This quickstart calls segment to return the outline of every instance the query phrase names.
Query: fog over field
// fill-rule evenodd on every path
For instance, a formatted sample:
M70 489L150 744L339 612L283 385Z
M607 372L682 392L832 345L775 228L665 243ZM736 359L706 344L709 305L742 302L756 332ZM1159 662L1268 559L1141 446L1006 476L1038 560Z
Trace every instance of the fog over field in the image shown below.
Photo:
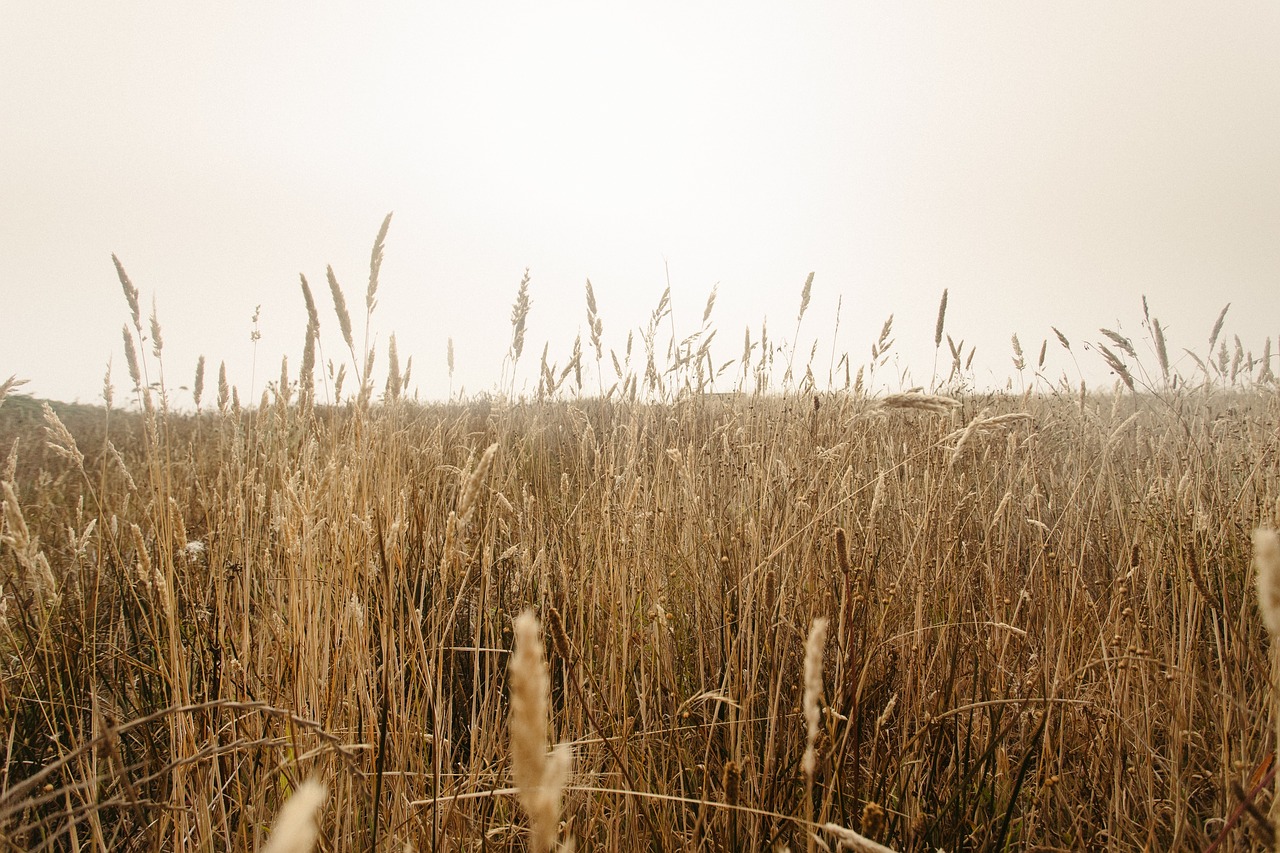
M805 275L816 272L812 310L796 342L805 350L816 339L823 382L832 347L861 363L887 315L896 315L898 384L929 384L936 303L950 290L949 332L977 348L973 381L1000 388L1012 374L1010 335L1035 353L1054 325L1080 346L1106 327L1137 334L1143 293L1165 325L1173 353L1203 347L1219 309L1231 302L1226 329L1256 355L1278 331L1280 264L1280 63L1280 10L1265 4L725 4L649 3L630 9L583 4L219 4L197 8L131 1L97 6L57 2L7 5L0 11L0 293L0 373L28 377L33 395L95 401L108 357L122 385L121 299L110 255L116 252L165 327L167 382L189 385L198 354L226 364L232 384L255 393L301 345L305 323L298 273L323 289L326 263L351 292L362 292L372 237L386 212L395 210L374 329L382 360L392 331L423 399L492 390L499 380L511 305L524 268L531 268L530 349L563 363L585 323L584 281L593 281L608 348L644 323L670 280L676 338L696 328L709 291L718 284L716 362L738 356L745 327L792 330ZM1066 352L1051 347L1046 375L1076 374ZM1097 357L1080 359L1090 381L1112 380ZM325 319L320 340L339 350L333 320ZM251 318L260 304L261 341L250 345ZM452 387L445 362L448 338L456 345ZM537 385L531 362L516 391Z

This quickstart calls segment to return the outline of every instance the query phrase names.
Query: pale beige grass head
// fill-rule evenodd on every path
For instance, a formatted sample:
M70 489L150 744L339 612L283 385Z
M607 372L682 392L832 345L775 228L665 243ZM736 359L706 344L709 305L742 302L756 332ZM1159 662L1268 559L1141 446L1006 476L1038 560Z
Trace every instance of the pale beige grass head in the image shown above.
M262 848L262 853L311 853L318 838L317 816L327 797L327 789L325 785L314 780L307 780L300 785L285 804L278 815L267 844Z
M515 646L509 667L510 689L510 747L513 777L520 802L530 817L531 847L536 853L555 849L562 793L569 776L571 757L569 746L561 744L549 754L547 737L550 687L547 665L544 658L539 623L531 611L526 610L517 617L514 624Z

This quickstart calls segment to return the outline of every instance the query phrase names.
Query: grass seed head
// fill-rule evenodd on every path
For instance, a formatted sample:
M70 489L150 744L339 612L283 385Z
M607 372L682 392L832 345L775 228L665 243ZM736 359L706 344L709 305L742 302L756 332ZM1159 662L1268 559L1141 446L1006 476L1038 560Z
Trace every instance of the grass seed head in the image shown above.
M273 827L269 840L261 853L311 853L319 836L317 816L327 797L327 786L313 780L307 780L300 785L282 808Z
M331 265L326 268L326 275L343 339L349 349L353 349L353 337L351 321L344 295Z
M1273 640L1280 639L1280 537L1274 529L1258 528L1253 534L1254 556L1259 607L1265 624Z
M823 684L822 678L823 652L828 621L827 617L819 617L813 621L806 647L803 666L804 674L804 688L802 706L807 726L806 748L802 760L802 771L811 780L816 769L816 743L819 726L819 705Z
M895 853L892 849L878 843L854 831L834 823L828 822L820 828L836 839L836 850L847 850L860 851L860 853Z
M532 611L526 610L517 617L514 624L515 646L509 666L510 706L509 726L512 773L520 802L530 818L531 846L536 853L553 849L557 838L562 791L568 780L572 755L566 745L560 745L549 755L547 735L550 685L538 622Z

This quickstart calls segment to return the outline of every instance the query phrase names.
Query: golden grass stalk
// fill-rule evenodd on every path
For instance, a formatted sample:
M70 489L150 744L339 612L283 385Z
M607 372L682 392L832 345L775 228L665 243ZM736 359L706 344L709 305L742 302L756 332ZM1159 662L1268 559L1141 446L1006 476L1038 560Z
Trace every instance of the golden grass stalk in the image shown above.
M478 499L481 487L486 481L499 447L499 443L494 443L487 448L480 458L475 467L466 477L463 483L457 509L457 516L459 523L464 524L468 521Z
M848 540L846 531L841 527L836 527L834 531L836 553L837 557L837 564L842 574L847 576L851 570L848 554Z
M943 337L944 325L948 299L948 289L944 289L938 311L935 328L935 349L939 348Z
M861 853L895 853L892 849L876 842L850 829L828 822L820 827L835 838L837 850L845 849L857 851Z
M1275 530L1261 528L1254 531L1253 538L1257 593L1261 615L1273 641L1280 639L1280 537Z
M46 425L46 446L58 456L70 462L79 470L83 471L84 456L78 447L75 439L47 401L42 406L43 417Z
M317 337L317 327L309 321L306 328L302 360L299 375L299 389L300 401L305 405L311 402L314 389L314 378L315 356Z
M528 293L530 280L530 272L526 269L519 286L516 300L513 305L511 314L512 336L509 352L509 357L513 366L518 362L523 350L525 338L527 319L531 304Z
M1125 353L1131 358L1138 359L1137 353L1130 339L1110 329L1104 328L1099 330L1121 351Z
M9 392L15 388L25 384L29 380L20 380L16 378L16 375L12 375L0 385L0 403L3 403Z
M868 514L868 527L873 529L878 512L883 504L883 500L885 488L885 475L882 471L877 478L873 493L872 501Z
M112 360L108 358L107 366L104 372L102 396L105 409L109 412L112 408L114 400L114 391L111 379L111 372ZM5 395L0 387L0 403L2 403Z
M161 327L158 320L158 312L155 298L153 295L153 300L152 311L149 318L153 355L158 359L162 357L163 343L161 332Z
M947 414L961 406L960 402L953 398L941 395L933 395L920 392L902 392L889 395L881 399L878 405L879 409L894 410L916 410Z
M56 606L60 599L57 583L48 559L40 549L38 541L30 532L12 484L8 480L0 481L0 499L3 503L3 525L0 529L0 542L12 549L19 565L24 570L26 586L34 596L38 607L43 612L48 606Z
M809 307L813 282L815 273L811 271L808 275L802 291L800 308L798 313L797 324L801 320ZM704 316L704 323L710 312L710 301L707 312Z
M1209 339L1209 343L1208 350L1211 355L1222 330L1226 314L1227 314L1231 303L1227 303L1221 311L1213 325Z
M1128 368L1120 358L1106 346L1099 344L1098 349L1102 356L1108 367L1112 369L1132 392L1134 390L1135 382Z
M945 439L957 438L949 463L949 467L954 467L961 457L972 435L982 422L988 411L984 409L979 415L972 419L967 426L948 435Z
M1260 612L1271 639L1269 660L1271 672L1270 692L1271 712L1275 729L1276 743L1280 743L1280 662L1276 655L1276 641L1280 639L1280 537L1275 529L1259 528L1253 534L1255 577ZM1280 781L1277 781L1277 793L1273 798L1269 817L1274 825L1280 815Z
M792 376L795 354L799 341L799 331L801 323L810 303L812 287L815 273L811 271L808 275L802 290L800 308L797 316L796 327L784 381L789 381ZM711 302L709 301L704 319L704 324L709 316L712 302L714 298L714 289Z
M138 299L139 295L138 289L133 285L122 264L118 258L113 252L112 259L129 306L134 327L140 331L141 327L140 308Z
M881 331L875 344L872 345L871 354L873 362L882 360L885 355L893 344L893 340L891 338L894 315L891 314L886 320L882 327Z
M360 377L361 381L361 386L356 403L362 408L367 408L370 401L373 386L372 381L373 367L376 353L376 349L369 349L366 354L363 372Z
M366 308L368 313L372 313L376 304L376 293L378 288L380 271L384 256L385 242L393 214L388 212L381 225L371 252L369 281L366 293Z
M1021 372L1025 369L1025 357L1018 337L1015 333L1011 339L1012 348L1014 353L1013 362L1015 369Z
M562 793L569 776L571 753L567 745L562 744L549 754L547 734L550 684L547 666L543 653L539 624L532 611L526 610L517 617L514 624L515 644L509 667L510 691L509 729L512 773L520 802L530 819L531 849L538 853L554 849L557 836Z
M123 338L128 368L131 381L134 383L135 390L140 389L142 385L140 369L132 334L126 324L123 328Z
M326 268L326 274L340 328L344 341L354 357L353 335L351 322L344 296L331 265Z
M385 400L389 402L396 400L400 397L403 383L403 379L400 368L395 336L393 332L390 338L388 353L388 374L385 389Z
M304 274L300 274L300 281L309 322L312 325L318 330L319 326L318 312L313 297L310 287Z
M277 392L279 398L287 407L291 394L288 367L288 358L286 354L281 361L281 370Z
M1161 369L1163 378L1167 380L1169 375L1169 361L1166 341L1164 335L1163 329L1158 319L1152 319L1152 331L1156 346L1156 353L1158 362Z
M984 409L964 427L956 430L944 437L944 442L956 440L949 464L951 468L958 462L974 434L994 431L998 429L1012 427L1021 423L1034 421L1034 417L1028 412L1014 412L1000 415L990 416L987 409Z
M305 780L295 791L282 808L277 818L268 841L261 853L309 853L314 848L319 832L316 817L327 796L327 786L314 780Z
M806 645L803 665L804 677L804 688L802 704L803 713L807 727L806 747L802 760L802 770L811 785L816 766L816 742L819 728L820 710L819 703L823 686L823 652L828 621L827 617L819 617L813 621Z
M230 399L230 387L227 379L225 362L220 362L218 381L218 387L217 406L219 410L225 413L228 407Z
M201 354L198 358L194 383L193 386L193 400L197 409L199 411L204 390L205 372L205 356Z
M603 324L599 316L597 304L591 283L587 278L586 285L586 293L588 312L588 322L591 344L596 353L596 357L598 362L603 358L603 345L602 338Z

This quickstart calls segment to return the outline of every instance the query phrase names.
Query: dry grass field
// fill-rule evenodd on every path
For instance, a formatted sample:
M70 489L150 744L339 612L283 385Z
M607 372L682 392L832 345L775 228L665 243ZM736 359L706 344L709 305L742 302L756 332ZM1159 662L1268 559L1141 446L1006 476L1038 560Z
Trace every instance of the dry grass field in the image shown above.
M1037 391L1009 396L940 388L937 395L814 391L801 371L770 393L743 363L744 394L704 394L709 367L694 343L667 348L668 363L619 372L613 391L587 396L572 369L543 364L540 394L425 406L403 399L398 366L376 390L341 305L339 324L357 372L349 402L321 404L313 387L314 354L255 406L242 406L225 385L194 414L145 378L161 366L160 327L139 317L135 289L126 334L138 343L130 406L47 408L11 389L0 411L4 519L0 549L0 842L13 849L282 850L319 850L859 850L1183 850L1268 848L1273 732L1268 636L1254 596L1251 532L1275 524L1280 487L1280 405L1267 360L1204 357L1190 378L1169 369L1158 322L1156 381L1119 345L1106 350L1123 371L1115 389L1093 392L1040 383ZM513 369L523 343L523 316L513 316ZM312 303L308 351L319 328Z

